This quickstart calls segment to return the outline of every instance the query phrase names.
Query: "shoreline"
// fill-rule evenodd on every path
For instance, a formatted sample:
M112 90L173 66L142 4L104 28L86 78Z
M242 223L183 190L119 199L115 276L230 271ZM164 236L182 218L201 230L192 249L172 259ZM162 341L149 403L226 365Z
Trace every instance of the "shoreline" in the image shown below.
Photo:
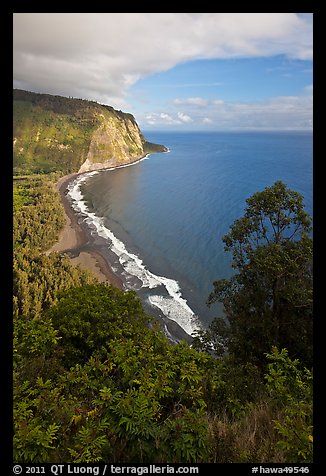
M88 228L86 224L79 222L78 216L72 208L66 195L68 184L82 174L83 176L86 172L74 173L61 177L56 184L56 188L60 195L61 202L64 208L66 222L59 235L59 239L47 252L47 254L54 252L65 253L70 259L72 264L80 266L80 268L91 272L99 282L110 284L122 290L127 291L121 278L113 271L107 255L101 250L102 246L96 243L96 239ZM184 340L191 344L192 338L179 324L165 316L159 311L142 302L145 311L161 324L162 331L166 334L170 341L175 343ZM123 165L122 167L133 165L145 159L147 155L129 164Z
M64 208L66 222L59 236L59 240L47 251L47 255L52 252L67 253L71 261L75 265L79 265L81 269L89 271L101 282L105 282L111 284L120 289L124 289L122 280L116 275L103 255L97 250L88 249L92 243L92 237L82 228L78 222L78 218L72 209L66 195L66 191L68 184L81 174L76 173L61 177L56 184L56 188L60 195L61 202Z
M94 170L72 173L61 177L55 185L64 208L66 222L59 236L59 240L45 253L59 252L76 255L74 256L69 256L73 264L78 265L83 269L89 271L101 282L105 282L114 286L122 290L124 289L123 281L114 273L110 264L103 254L99 250L83 249L89 247L94 243L94 239L90 233L78 223L78 217L72 208L66 196L66 191L69 183L78 177L92 171L112 170L137 164L148 157L151 153L146 154L126 164L101 169L96 167Z

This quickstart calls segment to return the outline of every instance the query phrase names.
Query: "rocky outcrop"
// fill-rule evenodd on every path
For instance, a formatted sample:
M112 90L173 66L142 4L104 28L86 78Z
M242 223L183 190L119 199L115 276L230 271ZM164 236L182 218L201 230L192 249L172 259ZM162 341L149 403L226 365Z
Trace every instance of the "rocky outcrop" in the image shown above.
M113 110L107 110L98 115L99 125L97 129L93 132L86 159L80 168L79 172L113 167L130 163L139 159L145 155L144 145L145 141L133 116L121 113L119 114Z

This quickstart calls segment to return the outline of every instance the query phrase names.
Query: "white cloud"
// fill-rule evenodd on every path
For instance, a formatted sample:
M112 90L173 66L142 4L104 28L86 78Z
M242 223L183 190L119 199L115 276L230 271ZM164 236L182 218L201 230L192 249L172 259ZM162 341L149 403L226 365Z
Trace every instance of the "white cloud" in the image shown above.
M208 100L203 98L197 97L190 97L192 98L182 99L177 98L174 100L174 104L181 105L188 105L205 106L208 104Z
M199 107L204 106L202 107L206 107L210 105L220 105L224 104L225 101L221 99L216 99L210 100L198 97L194 98L190 98L182 99L177 98L173 100L173 104L186 106L190 108L192 106Z
M214 101L213 99L213 104L216 105L220 105L224 104L224 101L220 99L215 99Z
M248 129L291 129L295 130L311 128L312 111L312 96L282 96L280 97L275 97L265 101L253 102L229 102L217 107L212 106L210 110L210 116L219 127L235 129L237 128Z
M286 130L303 130L311 129L312 125L312 95L307 94L302 96L285 96L275 97L264 101L248 102L231 102L216 100L211 100L204 109L201 105L189 105L190 112L191 116L180 112L167 114L168 113L153 113L146 116L145 125L157 126L172 125L178 124L181 128L185 124L193 129L208 128L214 130L250 129L261 130L270 129L278 130L282 129Z
M150 113L152 114L147 114L145 118L147 124L150 125L169 125L182 124L182 120L179 119L181 118L173 118L170 114L164 113Z
M177 115L180 120L184 123L186 123L193 122L192 118L188 115L185 114L181 112L178 112Z
M190 116L185 114L181 112L178 112L174 115L168 114L164 112L157 113L156 112L145 115L145 123L149 125L178 125L187 124L193 122L193 120Z
M14 13L14 43L13 68L14 86L36 91L68 95L92 99L122 107L126 104L126 95L129 87L139 79L151 74L167 70L179 63L202 58L230 58L284 54L291 58L310 59L312 55L312 28L310 16L299 15L292 13L98 13Z

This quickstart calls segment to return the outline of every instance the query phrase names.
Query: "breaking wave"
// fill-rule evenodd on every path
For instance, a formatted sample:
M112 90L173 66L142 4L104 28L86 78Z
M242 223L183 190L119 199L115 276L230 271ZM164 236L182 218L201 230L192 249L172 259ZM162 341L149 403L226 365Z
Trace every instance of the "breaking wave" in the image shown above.
M114 235L114 233L105 226L104 218L98 216L89 210L81 190L81 185L88 181L89 178L101 172L99 171L92 171L79 176L68 185L67 190L67 194L70 198L72 207L75 212L82 216L92 233L95 233L108 241L108 248L116 255L123 270L123 276L126 288L130 289L146 291L146 300L152 306L157 308L163 313L165 317L176 322L186 333L190 335L195 331L202 328L201 324L198 318L182 296L180 287L177 281L163 276L159 276L148 270L140 257L135 254L128 251L124 243ZM131 166L129 164L121 167ZM147 159L146 155L142 160Z

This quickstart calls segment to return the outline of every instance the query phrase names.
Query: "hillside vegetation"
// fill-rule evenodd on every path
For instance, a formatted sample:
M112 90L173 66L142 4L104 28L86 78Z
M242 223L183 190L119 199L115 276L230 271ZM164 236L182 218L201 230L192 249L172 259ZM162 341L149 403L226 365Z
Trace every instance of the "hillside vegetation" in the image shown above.
M132 115L98 103L84 100L44 94L40 94L19 90L14 90L13 95L13 153L14 174L35 173L46 173L59 171L64 174L126 164L136 160L151 152L160 152L168 150L163 146L146 141Z

